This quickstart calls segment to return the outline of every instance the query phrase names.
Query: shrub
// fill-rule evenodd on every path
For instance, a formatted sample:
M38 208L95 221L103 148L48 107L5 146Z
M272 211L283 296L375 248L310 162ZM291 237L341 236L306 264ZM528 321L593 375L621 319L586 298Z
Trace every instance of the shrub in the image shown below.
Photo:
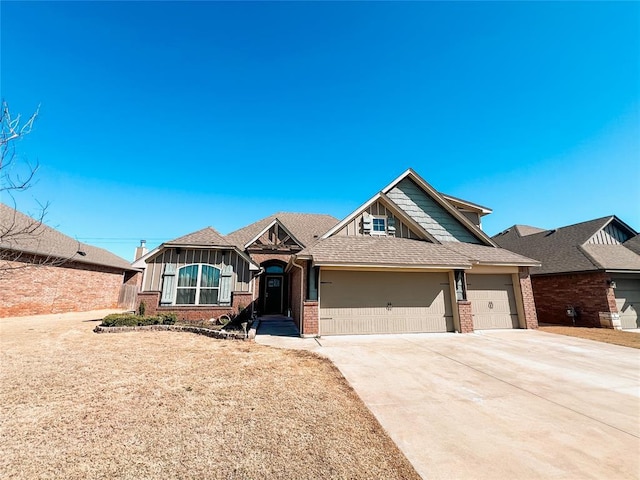
M140 316L144 316L145 314L146 309L146 305L144 301L141 301L138 308L138 315Z
M173 313L165 313L154 316L140 316L128 313L129 314L112 314L105 317L102 321L101 326L107 327L126 326L134 326L157 325L161 324L168 325L176 324L177 316Z

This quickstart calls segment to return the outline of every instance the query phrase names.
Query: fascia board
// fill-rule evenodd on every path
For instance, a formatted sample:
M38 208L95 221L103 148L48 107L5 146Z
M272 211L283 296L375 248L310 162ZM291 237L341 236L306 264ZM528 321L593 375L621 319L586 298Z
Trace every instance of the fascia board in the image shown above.
M406 264L379 264L357 263L324 262L320 261L314 261L314 265L319 267L354 268L373 268L406 269L427 270L440 269L438 270L447 269L468 269L472 267L472 264L468 264L454 265L450 264L442 265L428 265L420 264L416 265Z

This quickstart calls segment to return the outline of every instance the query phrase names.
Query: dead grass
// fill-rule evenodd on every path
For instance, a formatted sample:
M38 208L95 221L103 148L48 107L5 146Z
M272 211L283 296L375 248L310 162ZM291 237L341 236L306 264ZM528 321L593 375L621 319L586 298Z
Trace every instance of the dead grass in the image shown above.
M640 334L631 332L627 332L619 330L600 328L570 327L565 326L545 326L538 329L546 332L582 338L634 348L640 348Z
M221 479L302 479L354 478L415 479L420 478L331 362L306 352L278 350L250 343L213 339L188 333L168 332L137 332L114 334L96 334L91 331L96 323L69 319L47 321L31 319L0 321L0 403L0 477L16 479L92 479L96 478L147 479L202 478Z

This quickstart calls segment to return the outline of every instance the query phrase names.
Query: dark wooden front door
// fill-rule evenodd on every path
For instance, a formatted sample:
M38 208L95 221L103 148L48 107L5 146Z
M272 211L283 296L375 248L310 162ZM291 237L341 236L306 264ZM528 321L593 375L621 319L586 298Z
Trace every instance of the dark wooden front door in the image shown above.
M266 276L265 299L265 314L279 314L283 313L283 276Z

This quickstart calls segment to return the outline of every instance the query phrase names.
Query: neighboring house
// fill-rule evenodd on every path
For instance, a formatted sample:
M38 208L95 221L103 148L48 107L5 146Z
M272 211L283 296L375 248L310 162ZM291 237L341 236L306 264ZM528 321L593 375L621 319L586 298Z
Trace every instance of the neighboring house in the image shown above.
M138 271L127 261L105 250L79 242L4 204L0 204L0 317L20 316L116 308L134 308L138 277Z
M638 312L640 308L640 235L615 215L597 219L551 230L519 225L515 225L493 237L496 243L505 248L540 260L543 266L532 269L531 273L533 289L539 321L544 323L631 328L640 328Z
M303 335L469 331L492 328L537 328L537 323L528 267L539 266L538 262L498 247L480 228L482 216L492 212L487 208L438 192L412 170L408 170L342 221L326 215L279 213L224 236L210 227L166 243L139 258L133 265L144 269L143 289L138 298L154 311L175 311L184 318L204 319L250 307L259 314L291 314Z

